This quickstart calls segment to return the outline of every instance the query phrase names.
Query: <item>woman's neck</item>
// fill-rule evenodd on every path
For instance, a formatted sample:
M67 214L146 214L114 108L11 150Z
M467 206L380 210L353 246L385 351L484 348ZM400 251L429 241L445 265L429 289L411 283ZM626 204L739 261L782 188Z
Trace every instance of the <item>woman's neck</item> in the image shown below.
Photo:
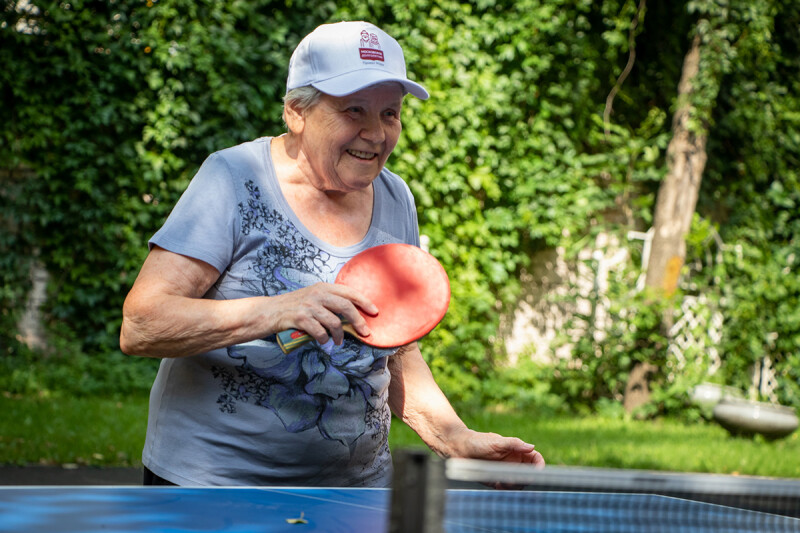
M302 157L291 151L291 145L287 151L287 134L272 139L271 150L273 163L280 188L288 204L300 221L310 232L323 241L338 247L350 246L361 242L366 236L371 225L374 200L374 185L351 192L327 191L318 187L314 179L309 179L308 174L302 167Z

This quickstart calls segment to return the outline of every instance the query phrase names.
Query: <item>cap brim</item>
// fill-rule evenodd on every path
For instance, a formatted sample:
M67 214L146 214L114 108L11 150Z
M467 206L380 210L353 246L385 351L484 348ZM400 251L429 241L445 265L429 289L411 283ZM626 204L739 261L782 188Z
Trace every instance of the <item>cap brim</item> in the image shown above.
M407 79L393 76L384 71L378 70L360 70L311 84L322 92L334 96L343 96L351 94L376 84L387 82L396 82L402 85L407 93L409 93L423 100L428 99L429 94L423 86Z

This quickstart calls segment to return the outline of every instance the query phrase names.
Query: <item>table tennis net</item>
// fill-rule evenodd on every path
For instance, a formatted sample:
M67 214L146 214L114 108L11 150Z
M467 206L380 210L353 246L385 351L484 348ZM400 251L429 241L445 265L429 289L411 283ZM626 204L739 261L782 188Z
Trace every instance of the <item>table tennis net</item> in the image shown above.
M427 452L414 450L395 453L395 474L392 492L389 532L393 533L410 532L418 533L572 531L614 532L681 531L755 531L800 531L800 480L705 474L686 474L631 470L550 466L540 470L528 465L460 459L439 460ZM499 484L503 488L491 490Z

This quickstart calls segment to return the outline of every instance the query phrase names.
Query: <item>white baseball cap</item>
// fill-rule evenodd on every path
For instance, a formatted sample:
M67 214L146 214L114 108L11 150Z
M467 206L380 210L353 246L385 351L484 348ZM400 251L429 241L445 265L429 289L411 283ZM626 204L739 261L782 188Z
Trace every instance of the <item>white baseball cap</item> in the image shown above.
M428 98L429 94L423 86L408 79L403 52L397 41L373 24L357 21L321 25L303 39L290 57L287 90L310 85L324 93L334 96L344 96L381 82L395 81L403 85L406 91L423 100Z

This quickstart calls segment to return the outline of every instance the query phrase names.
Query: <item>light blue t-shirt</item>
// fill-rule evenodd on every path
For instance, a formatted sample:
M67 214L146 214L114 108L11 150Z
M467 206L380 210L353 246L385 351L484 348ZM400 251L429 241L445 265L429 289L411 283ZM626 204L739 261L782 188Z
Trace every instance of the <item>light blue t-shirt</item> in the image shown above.
M386 361L392 350L372 348L347 335L343 346L308 344L284 356L273 336L188 357L163 359L152 389L143 463L158 476L181 485L388 486L392 471L387 437L391 418L387 401L390 376ZM333 282L342 265L359 251L393 241L420 245L414 200L406 183L385 168L374 181L374 205L370 229L361 243L342 248L329 245L311 234L300 222L282 195L270 157L270 138L262 138L211 154L202 166L162 227L149 243L211 264L220 272L220 277L204 297L217 300L282 294L319 282Z

